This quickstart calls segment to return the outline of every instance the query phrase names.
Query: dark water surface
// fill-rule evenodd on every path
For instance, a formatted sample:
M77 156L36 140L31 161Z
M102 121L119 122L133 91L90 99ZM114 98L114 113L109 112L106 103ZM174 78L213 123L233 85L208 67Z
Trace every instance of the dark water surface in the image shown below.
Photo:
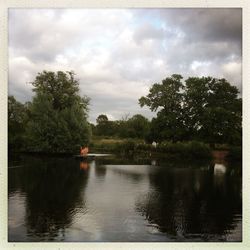
M136 161L132 159L123 160L109 157L99 158L85 162L72 158L46 158L26 156L20 156L16 158L10 157L8 173L8 229L9 241L121 241L167 241L242 241L242 184L241 171L239 166L205 163L196 164L184 163L176 163L170 160L157 161L153 160Z

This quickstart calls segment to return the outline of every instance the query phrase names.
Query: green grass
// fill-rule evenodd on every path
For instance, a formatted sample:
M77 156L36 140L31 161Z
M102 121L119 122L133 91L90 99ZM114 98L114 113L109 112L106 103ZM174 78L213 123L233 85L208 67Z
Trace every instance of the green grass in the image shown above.
M166 141L158 144L156 148L151 145L152 144L147 144L141 140L127 139L104 138L100 139L95 138L92 142L90 146L91 151L110 153L127 154L133 154L146 152L147 153L158 153L163 155L180 156L187 158L211 158L211 150L208 145L201 142L192 141L188 142L180 142L174 143Z

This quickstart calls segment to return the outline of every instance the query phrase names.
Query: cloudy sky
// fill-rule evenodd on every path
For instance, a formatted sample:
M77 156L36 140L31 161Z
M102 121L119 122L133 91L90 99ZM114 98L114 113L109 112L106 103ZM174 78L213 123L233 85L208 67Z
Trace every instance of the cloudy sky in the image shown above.
M241 75L242 53L242 14L241 9L209 9L202 9L9 9L9 94L15 96L17 100L24 102L32 99L32 86L28 83L33 81L37 73L46 70L56 71L61 70L73 70L80 82L80 91L82 95L86 95L91 98L89 120L93 123L99 114L106 114L110 120L119 119L128 114L133 115L139 112L149 118L154 115L146 107L141 109L138 103L138 98L147 94L151 85L174 73L182 74L185 78L189 76L212 76L227 79L241 90L242 80Z

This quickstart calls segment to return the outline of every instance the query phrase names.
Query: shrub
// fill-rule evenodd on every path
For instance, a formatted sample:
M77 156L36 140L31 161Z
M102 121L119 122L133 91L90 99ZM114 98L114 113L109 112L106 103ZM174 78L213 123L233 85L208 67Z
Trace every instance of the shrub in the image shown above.
M94 150L99 151L112 153L125 154L130 154L144 152L153 152L171 155L174 156L182 156L186 158L207 158L211 157L211 151L210 147L206 144L199 142L195 141L187 142L180 142L174 143L167 141L161 142L163 143L158 144L156 148L149 144L144 143L137 141L132 140L134 139L125 139L127 140L109 142L101 140L96 142L92 144Z
M207 158L211 157L211 151L210 147L206 144L199 142L195 141L185 142L180 142L174 143L166 141L164 141L158 145L157 150L158 152L170 154L175 155L181 155L190 158Z

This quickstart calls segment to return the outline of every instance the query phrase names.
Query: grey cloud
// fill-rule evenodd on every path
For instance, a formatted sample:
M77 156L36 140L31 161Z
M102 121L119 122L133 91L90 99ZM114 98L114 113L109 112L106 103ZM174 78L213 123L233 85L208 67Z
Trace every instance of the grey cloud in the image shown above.
M70 29L60 24L61 20L61 17L65 11L61 10L56 11L43 9L39 10L34 9L25 9L21 10L15 9L9 11L9 46L15 49L17 55L20 55L28 57L31 60L35 62L49 62L54 60L56 55L64 52L65 48L76 42L78 38L78 34L75 26Z
M148 23L144 23L146 24L143 24L135 30L134 35L134 39L139 45L143 40L154 39L163 39L164 37L164 30L159 28L158 29L154 27L150 24Z
M27 86L23 87L19 85L16 84L16 82L13 82L9 81L8 95L12 95L19 101L23 103L28 102L26 101L31 101L32 97L33 94L31 89L30 86ZM28 84L29 83L25 84L28 85Z
M241 9L222 9L206 8L186 9L182 8L180 9L169 9L141 10L141 14L147 15L150 18L156 18L163 20L167 30L171 30L176 35L170 37L166 35L164 37L164 49L162 49L161 54L164 54L167 62L171 63L171 66L178 64L182 69L184 64L188 67L193 60L210 61L216 63L227 60L231 57L241 58L242 24L242 13Z
M120 16L114 15L112 10L97 10L77 9L73 10L61 9L50 10L46 9L11 9L9 12L9 46L15 48L17 54L27 56L31 60L37 62L37 61L52 62L58 54L66 53L69 50L79 50L83 45L90 47L99 44L101 47L106 37L109 39L116 36L116 33L124 29L127 20L121 18L127 16L125 11L120 11Z
M165 23L165 30L159 29L154 28L152 25L145 25L135 30L133 37L136 43L140 45L142 41L152 38L153 46L146 49L143 46L133 47L127 44L125 49L119 49L116 53L116 58L121 58L123 63L127 61L128 68L124 67L124 64L120 64L123 76L139 79L142 75L148 78L150 74L154 69L152 65L155 58L161 59L165 65L165 74L179 72L183 74L187 72L194 61L204 62L213 64L215 68L224 63L234 60L241 60L241 34L242 32L241 9L180 9L140 10L137 12L149 18L161 18ZM140 58L142 62L145 70L135 69L133 57ZM237 82L238 86L241 82L241 77L238 77ZM152 34L146 34L151 30ZM209 75L213 75L213 69ZM150 75L155 77L155 73ZM164 74L161 70L160 75ZM162 39L157 40L160 36Z
M86 94L91 98L90 119L92 123L100 113L104 113L119 120L124 113L141 113L150 118L154 115L146 108L141 109L138 104L138 97L146 94L150 85L174 73L179 73L186 77L194 75L209 75L217 77L224 77L241 87L241 9L166 9L100 10L20 10L10 11L9 22L9 49L10 53L9 76L9 92L14 94L22 101L28 100L32 93L25 83L34 79L35 75L43 70L73 70L80 81L81 94Z
M42 10L32 9L9 9L9 46L15 46L15 48L19 48L27 50L39 46L41 40L46 40L46 34L57 35L51 32L56 25L59 20L59 15L55 13L62 12L59 10L55 12L51 10L46 10L40 9Z
M173 65L178 64L184 64L188 67L194 60L203 61L209 61L215 64L219 63L222 61L230 60L230 58L235 57L240 58L240 54L237 46L231 45L231 46L227 43L220 43L198 42L195 44L191 44L180 42L178 44L174 44L168 47L166 51L166 55L167 61Z
M166 25L170 25L179 29L185 33L188 40L194 42L198 39L199 40L214 41L233 41L241 43L242 27L242 10L239 8L226 9L224 8L197 8L195 9L168 9L167 11L161 10L159 11L162 18L166 19Z

